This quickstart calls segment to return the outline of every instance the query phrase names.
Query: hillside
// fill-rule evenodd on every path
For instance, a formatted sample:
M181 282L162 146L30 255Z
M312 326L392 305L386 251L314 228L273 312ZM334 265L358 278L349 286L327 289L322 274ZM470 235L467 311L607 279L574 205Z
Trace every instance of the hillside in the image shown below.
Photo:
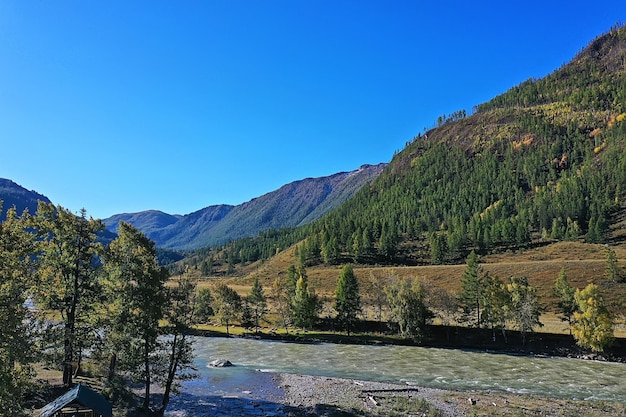
M534 276L530 268L531 258L525 263L513 263L506 258L515 254L539 253L555 245L563 250L552 259L567 258L568 244L576 245L582 263L590 252L590 264L576 265L576 279L603 280L603 271L594 264L600 261L597 249L607 244L621 254L626 240L626 152L626 27L619 27L595 39L570 62L543 79L526 81L488 102L477 106L468 117L463 111L441 119L438 127L417 136L396 156L376 180L338 208L309 225L231 243L223 253L200 252L186 262L199 265L209 258L227 260L237 265L231 275L242 276L261 272L269 279L285 271L288 262L267 261L261 264L248 264L253 258L239 256L243 253L262 253L261 258L285 259L284 250L295 244L298 252L289 254L290 262L304 262L309 269L313 284L318 273L330 282L336 281L337 265L349 262L380 271L441 265L463 265L469 251L474 250L485 260L500 254L510 267L499 269L499 274L530 275L534 283L544 278L544 296L561 268L554 263L545 263L551 271ZM225 263L215 262L216 274L227 275ZM616 287L620 300L624 290ZM459 275L448 277L458 283Z
M0 178L0 201L2 201L2 211L0 214L0 221L3 221L6 217L6 211L10 208L15 207L18 214L21 214L26 208L33 215L37 210L38 200L48 203L51 201L45 196L34 191L30 191L10 180Z
M365 165L354 171L338 173L327 177L309 178L287 184L276 190L237 206L221 205L208 207L183 216L174 216L156 211L116 215L104 220L108 229L114 231L121 220L131 223L142 231L160 247L172 249L195 249L224 243L236 239L255 235L262 231L302 225L315 220L344 202L357 192L362 186L374 180L387 164Z

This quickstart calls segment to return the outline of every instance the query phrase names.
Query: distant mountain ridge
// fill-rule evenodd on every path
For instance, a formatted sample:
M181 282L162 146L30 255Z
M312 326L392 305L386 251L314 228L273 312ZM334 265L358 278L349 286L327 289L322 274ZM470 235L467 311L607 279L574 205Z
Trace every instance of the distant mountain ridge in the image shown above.
M299 226L313 221L342 204L366 184L372 181L383 171L387 164L382 163L375 165L363 165L357 170L339 173L324 177L308 178L287 184L276 190L236 206L228 205L220 205L210 206L183 216L169 214L154 210L135 213L118 214L103 220L110 231L116 231L120 221L128 222L143 232L160 247L172 249L195 249L224 243L239 238L253 236L264 230Z
M27 208L30 214L35 214L36 212L39 200L50 204L50 200L45 196L34 191L28 190L12 181L12 180L0 178L0 199L2 202L2 211L0 214L0 221L3 221L6 217L6 213L8 209L15 207L18 214L20 214Z

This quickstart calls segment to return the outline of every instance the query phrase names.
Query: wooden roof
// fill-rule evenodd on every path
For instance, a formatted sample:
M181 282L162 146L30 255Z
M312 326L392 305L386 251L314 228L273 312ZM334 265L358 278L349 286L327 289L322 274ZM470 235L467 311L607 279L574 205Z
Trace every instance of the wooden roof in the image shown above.
M40 417L53 417L57 412L63 408L74 404L78 404L92 410L103 417L112 417L112 405L108 402L104 396L84 385L78 384L77 386L48 404L41 409Z

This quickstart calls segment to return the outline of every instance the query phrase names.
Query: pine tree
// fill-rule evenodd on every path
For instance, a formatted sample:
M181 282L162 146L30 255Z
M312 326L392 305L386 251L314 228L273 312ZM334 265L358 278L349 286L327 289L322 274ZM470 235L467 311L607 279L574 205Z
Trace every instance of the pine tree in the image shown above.
M34 236L28 231L31 218L26 211L19 218L13 208L7 211L6 219L0 225L0 386L0 415L13 416L19 416L24 415L23 406L26 394L31 387L32 377L32 369L30 364L34 360L30 327L31 320L28 310L25 306L27 290L32 283L33 259L32 254L36 253L34 245Z
M607 280L613 282L617 282L619 277L616 254L614 250L607 246L605 246L605 261L606 259L605 266L605 276Z
M142 383L145 388L142 410L150 409L150 392L152 384L159 371L155 369L161 360L158 355L162 351L161 330L158 322L164 317L166 306L166 292L165 283L169 277L168 269L158 266L155 244L136 228L128 223L120 222L117 238L110 244L105 257L104 267L106 272L106 292L109 305L106 309L109 315L108 322L108 334L110 350L112 355L110 375L114 374L118 355L122 358L120 362L122 370L128 372L132 381Z
M349 263L343 267L338 280L335 295L335 309L338 313L336 318L339 328L346 331L348 336L358 321L358 315L361 310L361 302L359 292L359 285L352 267Z
M479 328L481 324L481 313L485 303L486 277L481 267L478 263L478 257L473 250L466 260L466 266L461 283L461 292L459 296L459 303L464 312L465 320L473 325L474 327Z
M62 207L40 202L35 220L36 227L41 237L39 241L41 245L40 265L39 269L40 281L36 287L37 297L45 309L58 311L62 317L64 354L62 364L64 385L71 386L73 377L73 364L80 361L78 357L80 353L77 344L79 340L80 325L87 323L86 317L91 306L91 301L97 292L98 280L97 272L98 266L97 258L102 252L102 246L96 242L97 233L104 229L104 225L100 220L88 219L84 208L78 217Z
M267 300L262 286L259 280L256 276L250 293L247 298L249 304L252 311L252 315L253 323L255 327L255 332L258 333L259 325L260 321L264 319L264 318L267 313Z
M317 318L318 311L320 306L319 301L315 293L309 290L308 283L308 278L303 267L299 269L299 276L296 285L295 294L291 301L292 311L292 321L295 326L305 329L305 330L311 328Z

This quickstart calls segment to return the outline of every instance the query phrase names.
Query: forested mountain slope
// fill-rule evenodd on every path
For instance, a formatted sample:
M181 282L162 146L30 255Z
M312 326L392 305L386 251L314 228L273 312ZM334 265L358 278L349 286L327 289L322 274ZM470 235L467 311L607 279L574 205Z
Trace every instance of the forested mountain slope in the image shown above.
M317 178L308 178L285 185L279 189L237 206L223 205L211 206L183 216L174 216L155 211L116 215L104 220L110 230L115 230L120 220L129 222L141 230L160 247L174 249L193 249L225 243L231 240L255 235L262 231L302 225L311 222L344 202L366 184L374 180L382 171L387 164L365 165L354 171L338 173L330 176Z
M262 258L301 240L300 257L308 264L354 261L361 263L396 264L452 263L462 261L471 249L486 253L562 240L576 240L597 243L619 241L625 235L612 233L610 227L623 214L626 177L626 27L619 27L594 40L569 63L543 79L526 81L488 102L477 106L469 117L462 111L440 118L438 127L416 137L399 153L371 186L363 189L339 208L308 226L230 244L228 256L236 261L238 253L254 252Z
M2 202L2 211L0 214L0 222L6 218L6 211L14 206L19 215L27 208L31 214L35 214L39 200L50 203L50 200L45 196L34 191L30 191L10 180L0 178L0 199Z

